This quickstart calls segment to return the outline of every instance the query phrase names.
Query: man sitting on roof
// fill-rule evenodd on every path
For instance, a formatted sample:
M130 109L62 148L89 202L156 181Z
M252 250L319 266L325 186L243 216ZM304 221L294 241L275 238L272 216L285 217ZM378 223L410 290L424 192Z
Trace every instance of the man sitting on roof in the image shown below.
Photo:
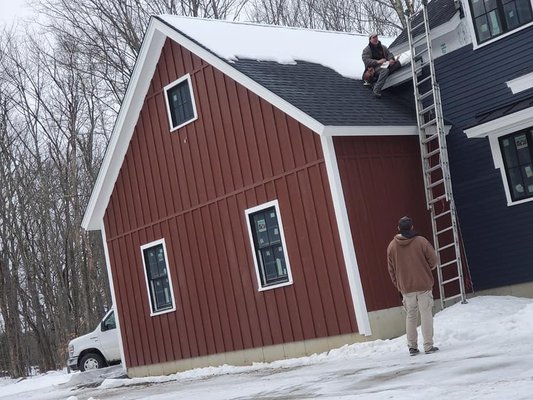
M373 92L376 97L381 97L381 90L389 74L399 69L401 66L400 62L396 60L394 56L385 45L382 45L378 38L378 33L373 33L369 35L369 44L363 50L362 57L365 67L365 73L362 78L367 82L368 82L365 76L372 78L370 82L376 81L373 85Z

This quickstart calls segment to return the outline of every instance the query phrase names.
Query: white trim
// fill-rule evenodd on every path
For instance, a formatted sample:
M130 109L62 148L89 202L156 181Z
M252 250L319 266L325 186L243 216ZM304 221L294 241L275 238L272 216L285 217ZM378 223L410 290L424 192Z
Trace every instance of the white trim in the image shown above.
M532 72L506 82L507 85L511 90L513 94L516 94L529 89L533 87L533 72Z
M287 245L286 244L279 204L277 199L245 210L245 215L254 263L258 286L258 291L264 291L286 286L293 284L293 279L290 264ZM275 208L278 220L278 226L280 230L280 235L285 257L285 261L287 269L287 273L288 281L274 285L262 286L261 283L261 268L260 270L256 254L256 250L253 238L253 235L249 215L273 206L274 206Z
M125 95L119 111L106 153L85 212L81 226L87 230L96 230L101 229L103 219L115 182L117 178L130 142L131 137L138 120L139 114L141 110L163 46L166 38L161 32L156 29L153 17L149 25L142 45Z
M484 138L488 137L492 156L495 168L500 170L508 207L533 201L533 198L524 199L513 202L509 188L509 184L505 170L505 166L499 143L499 138L503 136L529 128L533 128L533 107L528 108L468 129L464 131L468 138Z
M497 41L507 37L513 34L529 27L533 25L533 21L519 27L513 29L478 45L476 33L472 16L470 6L470 0L461 0L462 2L463 8L468 25L471 34L473 46L473 50L489 45ZM530 0L530 3L533 10L533 0Z
M156 67L165 41L167 37L184 47L251 91L298 121L311 130L318 133L323 130L323 125L315 119L237 70L228 63L180 33L156 17L152 17L146 33L122 104L113 130L109 144L86 210L82 222L82 227L87 230L95 230L100 229L106 209L127 150L147 92Z
M330 136L397 136L418 135L418 129L416 125L410 126L324 126L321 135Z
M372 335L370 323L356 255L346 206L333 141L332 136L321 136L321 140L325 163L331 190L332 199L341 243L351 296L358 328L360 334L368 336Z
M256 82L246 75L234 68L226 61L220 58L165 23L155 17L159 24L156 28L163 34L204 60L211 65L229 77L241 84L252 92L261 97L276 107L280 109L313 131L318 132L322 130L322 124L304 112Z
M145 244L140 247L142 260L142 266L144 274L146 286L150 309L150 316L155 316L165 314L176 310L176 305L173 287L170 270L170 265L168 261L168 257L166 248L165 239L164 238ZM152 294L150 290L149 282L148 277L148 272L146 266L144 255L144 250L162 244L165 260L166 266L170 289L170 293L172 298L172 308L166 309L159 311L154 311L152 300Z
M500 170L501 175L505 193L507 202L507 206L512 206L521 204L533 201L533 197L514 201L511 196L510 190L502 154L501 149L499 143L499 138L508 134L509 133L504 133L500 134L496 134L489 136L489 142L494 163L495 168ZM530 127L533 128L533 125ZM523 129L519 129L518 131Z
M169 121L170 132L173 132L186 125L189 124L198 119L196 104L190 74L187 74L181 77L167 85L163 89L166 106L167 110L167 114ZM187 83L191 100L193 109L193 118L186 121L175 127L173 125L172 117L170 107L170 103L168 97L168 91L181 83L186 80Z
M496 135L500 136L508 134L533 126L533 107L528 108L511 114L506 115L502 117L476 126L468 129L464 131L468 138L475 138L486 137L492 135Z
M102 225L101 232L105 261L111 295L114 306L115 317L117 330L119 339L119 347L123 370L126 371L127 369L125 354L120 323L119 312L117 305L117 298L113 280L113 271L111 267L110 257L108 247L105 229Z

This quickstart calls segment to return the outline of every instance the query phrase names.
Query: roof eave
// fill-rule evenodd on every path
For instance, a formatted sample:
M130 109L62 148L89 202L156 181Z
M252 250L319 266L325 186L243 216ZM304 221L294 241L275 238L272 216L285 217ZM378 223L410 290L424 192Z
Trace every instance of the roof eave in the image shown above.
M103 161L83 218L81 225L85 230L100 230L103 226L103 218L116 180L125 156L135 126L159 58L160 53L166 38L157 28L152 17L138 55L129 84L119 111Z
M82 221L82 227L87 230L98 230L102 228L105 212L123 161L141 109L164 44L167 37L178 43L253 92L280 109L319 135L323 130L324 126L318 121L231 66L227 61L220 58L156 16L151 19L146 33L122 104L115 124L107 150Z

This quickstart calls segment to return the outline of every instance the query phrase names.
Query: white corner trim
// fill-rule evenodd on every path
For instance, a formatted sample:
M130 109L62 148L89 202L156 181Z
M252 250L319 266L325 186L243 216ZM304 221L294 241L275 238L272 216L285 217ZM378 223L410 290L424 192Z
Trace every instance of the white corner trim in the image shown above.
M140 246L143 274L145 278L146 288L147 292L147 296L149 300L150 314L151 317L160 315L175 311L176 309L176 303L174 293L173 285L171 275L171 270L170 265L168 259L168 255L164 238L157 240ZM144 254L144 250L161 244L162 246L167 270L167 274L169 282L170 292L172 300L172 306L171 308L158 311L154 311L154 310L148 277L148 272L146 268L146 264Z
M516 94L529 89L533 87L533 72L532 72L506 82L507 85L511 90L513 94Z
M274 289L285 286L292 285L293 281L292 273L287 245L286 244L283 226L281 214L278 200L277 199L253 207L245 210L245 216L248 229L249 238L254 262L258 287L258 291L262 291ZM283 248L285 255L285 259L287 270L288 281L279 284L266 286L261 286L261 280L259 264L257 258L249 215L262 210L274 206L277 214L278 222L278 227L280 230L280 235Z
M468 138L479 138L486 137L490 135L495 135L500 136L512 133L519 130L524 129L533 125L533 107L529 107L529 108L510 114L504 116L486 123L475 126L464 131Z
M324 126L321 135L332 136L395 136L418 135L418 129L416 125L408 126L387 126Z
M352 301L356 317L359 333L368 336L372 335L372 332L360 275L348 217L335 151L332 136L322 135L321 140L327 173L330 186L335 213L344 259Z
M108 247L106 236L105 228L103 225L101 228L101 232L105 261L111 295L114 307L116 325L119 339L119 347L123 370L126 371L128 367L126 363L122 334L119 315L119 311L117 305L117 298L113 280L113 271L112 271Z

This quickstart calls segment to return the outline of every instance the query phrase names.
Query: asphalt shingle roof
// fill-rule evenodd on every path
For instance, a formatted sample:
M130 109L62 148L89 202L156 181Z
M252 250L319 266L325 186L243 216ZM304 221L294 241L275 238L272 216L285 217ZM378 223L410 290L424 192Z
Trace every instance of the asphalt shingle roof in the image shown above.
M381 99L376 99L369 87L363 86L362 81L346 78L331 69L318 64L300 61L295 64L280 64L275 62L251 60L239 60L231 64L237 69L271 91L325 125L338 126L372 126L395 125L416 125L416 121L411 104L387 89Z
M456 13L461 12L460 7L461 3L455 0L433 0L428 3L427 7L430 29L433 29L451 20ZM398 37L393 42L389 47L394 47L408 41L407 32L405 28ZM420 12L414 19L413 26L420 24L423 20L423 16ZM416 36L422 32L422 27L414 30L414 36Z

